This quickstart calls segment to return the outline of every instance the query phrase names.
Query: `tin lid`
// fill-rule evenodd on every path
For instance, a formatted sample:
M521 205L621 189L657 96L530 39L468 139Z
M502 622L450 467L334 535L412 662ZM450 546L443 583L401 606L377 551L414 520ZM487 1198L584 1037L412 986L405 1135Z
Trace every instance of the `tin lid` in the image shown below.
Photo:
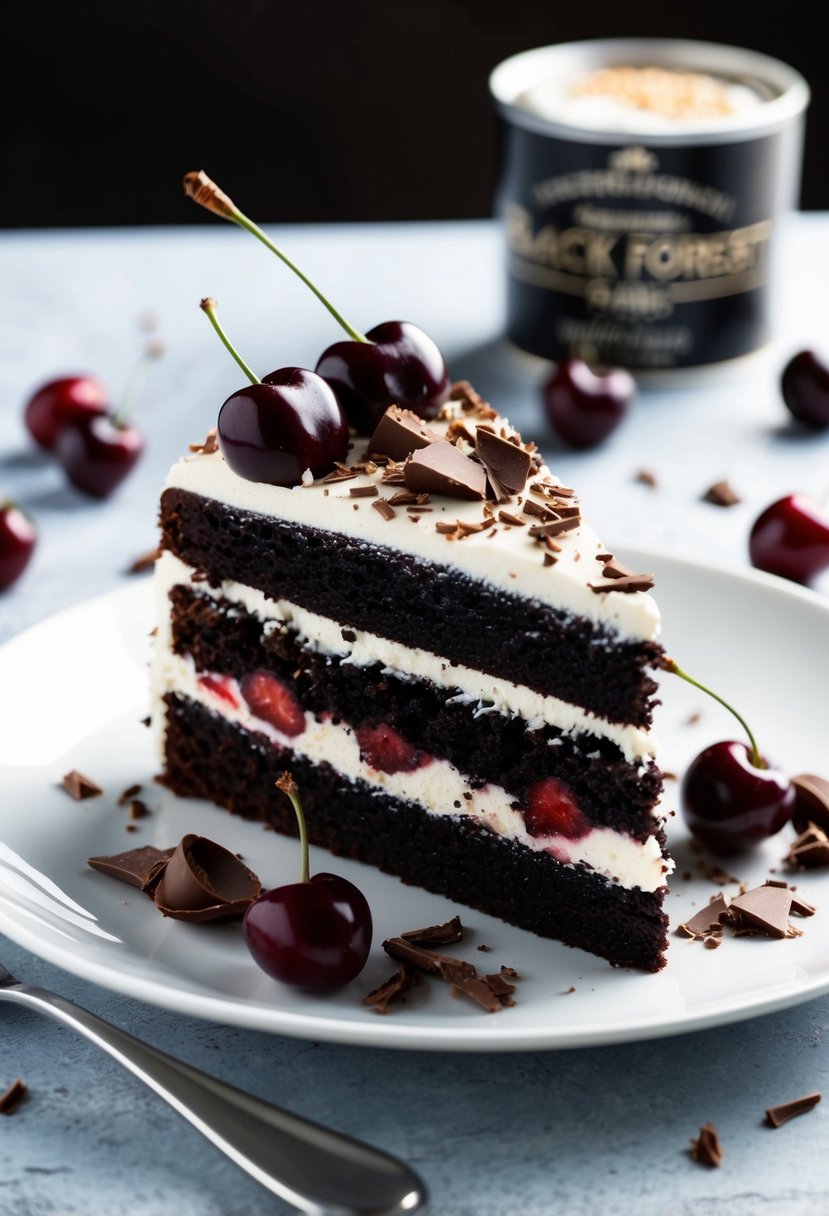
M534 48L509 57L496 66L489 76L489 88L499 113L512 124L536 132L591 143L627 143L634 137L651 144L717 143L756 138L792 124L805 112L810 100L810 89L805 79L794 68L774 58L743 48L692 40L645 38L611 38L562 43ZM630 116L622 128L600 124L593 115L576 121L569 112L555 117L537 113L521 100L527 92L547 82L577 80L600 68L625 67L662 67L673 71L705 74L756 96L756 103L712 118L665 120L661 130L643 122L641 131Z

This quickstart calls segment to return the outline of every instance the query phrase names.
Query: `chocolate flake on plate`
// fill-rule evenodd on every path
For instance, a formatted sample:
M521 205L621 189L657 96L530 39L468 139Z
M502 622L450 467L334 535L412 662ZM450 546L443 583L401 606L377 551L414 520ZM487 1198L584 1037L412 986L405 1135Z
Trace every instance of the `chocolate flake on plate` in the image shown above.
M407 931L400 934L401 939L416 945L428 946L449 944L463 940L464 932L460 917L456 915L449 921L443 924L429 926L419 929Z
M655 474L649 469L642 468L637 471L634 478L635 481L648 487L654 489L658 488L659 483Z
M394 937L383 941L383 949L393 958L400 962L408 963L427 973L455 982L458 975L465 974L474 977L477 973L476 968L471 964L462 960L438 953L425 947L407 941L402 937Z
M175 849L160 850L152 846L144 846L109 856L97 856L88 858L89 867L137 888L152 897L154 889L169 861Z
M732 900L729 907L729 916L738 931L746 928L758 930L774 938L783 939L789 934L789 916L792 905L792 892L786 887L764 885L745 892Z
M774 1128L778 1128L792 1118L810 1111L820 1102L822 1096L820 1092L815 1092L765 1110L766 1124Z
M820 827L810 823L807 829L799 835L791 845L788 853L784 859L785 864L797 869L811 869L829 866L829 837Z
M144 801L135 797L130 802L128 810L129 819L133 821L145 818L151 814L150 810Z
M449 442L438 440L427 447L416 451L410 456L404 467L404 482L409 489L415 492L437 493L464 499L483 500L486 495L486 474L482 466L462 453Z
M693 939L703 938L712 933L723 933L723 925L720 917L728 913L728 905L723 895L718 893L711 900L708 906L695 913L689 920L679 925L678 931Z
M133 783L122 791L117 800L118 806L124 806L137 796L141 791L142 787L140 783Z
M724 1157L724 1153L714 1124L709 1121L700 1128L699 1136L690 1140L690 1151L692 1159L698 1163L713 1167L720 1166Z
M370 992L363 999L363 1004L374 1007L378 1013L386 1015L389 1011L389 1006L394 1002L403 1000L405 993L413 986L422 982L422 973L415 968L401 961L396 972L387 981Z
M722 480L713 484L706 490L702 496L703 501L722 507L727 507L735 505L741 502L741 498L736 493L728 481Z
M0 1093L0 1114L7 1115L12 1115L21 1102L28 1095L28 1089L22 1079L18 1078L2 1093Z
M74 769L64 775L61 782L61 786L74 800L78 801L97 796L103 793L102 787L85 775Z
M260 880L236 855L210 839L192 833L183 836L164 869L155 891L155 903L164 916L186 921L198 922L242 916L248 907L262 892Z

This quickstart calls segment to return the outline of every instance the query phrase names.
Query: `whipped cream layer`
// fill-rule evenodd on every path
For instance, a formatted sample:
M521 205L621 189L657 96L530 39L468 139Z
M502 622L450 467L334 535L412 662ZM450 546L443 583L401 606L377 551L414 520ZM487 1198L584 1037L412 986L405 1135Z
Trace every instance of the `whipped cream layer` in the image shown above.
M224 581L218 589L198 583L198 593L240 607L261 621L265 629L285 626L295 633L299 644L340 663L363 667L378 664L392 675L404 680L417 679L428 681L475 708L475 713L497 713L526 720L528 730L550 725L567 734L586 734L614 742L631 765L647 762L656 752L652 732L635 726L615 723L560 699L538 693L529 688L459 664L423 650L416 650L367 631L349 629L349 641L344 640L340 623L308 611L288 601L270 599L261 592L238 582ZM156 563L157 621L169 621L169 591L178 584L191 587L194 570L170 552L164 552ZM157 639L157 655L162 651L162 639ZM169 636L163 645L170 649Z
M603 582L603 568L596 555L608 552L598 536L585 522L555 538L559 548L554 565L544 565L544 551L529 534L531 519L522 527L498 521L486 530L456 539L437 532L436 523L459 520L473 525L482 519L482 503L433 493L425 510L419 513L398 507L393 518L386 520L372 507L373 498L352 496L351 489L374 486L386 500L402 487L383 483L381 469L341 482L312 481L290 489L247 480L232 472L219 451L183 457L171 468L164 488L175 488L218 501L234 509L342 535L447 567L513 595L532 599L603 626L621 640L656 641L660 632L660 615L654 598L648 592L592 591L589 584ZM365 460L368 440L355 439L347 457L349 464ZM504 505L512 513L520 513L522 500L532 498L528 485L524 494ZM561 482L543 465L530 481ZM448 419L427 424L437 438L445 437ZM507 420L499 416L494 424L511 429ZM464 417L459 407L456 416Z

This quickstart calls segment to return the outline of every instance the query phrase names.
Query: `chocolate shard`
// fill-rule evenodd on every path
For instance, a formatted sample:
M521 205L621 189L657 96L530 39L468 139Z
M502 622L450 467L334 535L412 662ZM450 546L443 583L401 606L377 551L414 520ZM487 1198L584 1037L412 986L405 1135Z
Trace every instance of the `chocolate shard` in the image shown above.
M0 1114L7 1115L12 1115L20 1103L24 1100L28 1093L28 1089L22 1079L18 1078L2 1093L0 1093Z
M721 1164L724 1157L724 1153L714 1124L709 1121L700 1128L699 1137L691 1139L691 1156L694 1161L712 1167L717 1167Z
M89 777L74 769L64 774L60 785L76 801L82 800L100 795L103 791L101 787Z
M476 430L475 451L484 467L495 498L498 502L503 502L524 490L531 467L530 453L523 448L499 436L480 425Z
M401 937L395 937L383 941L383 948L390 956L398 961L410 964L418 969L456 983L459 976L466 975L472 977L477 975L476 968L471 964L462 960L445 955L407 941Z
M589 584L590 589L596 593L602 593L614 591L628 593L639 591L648 591L653 588L655 581L653 574L639 574L631 576L613 579L597 584Z
M713 484L706 490L702 496L702 500L722 507L728 507L740 503L741 499L736 493L728 481L722 480Z
M767 1124L774 1128L778 1128L792 1118L810 1111L821 1101L822 1096L820 1092L814 1092L785 1103L766 1109L765 1114Z
M581 521L579 515L567 518L559 518L529 527L529 536L539 539L554 537L575 529L579 527Z
M173 848L160 850L152 846L144 846L113 855L88 857L87 863L92 868L137 888L152 896L155 887L174 852Z
M164 869L154 895L156 905L163 915L176 919L194 922L241 917L249 906L262 892L260 880L236 855L210 839L190 833L182 838Z
M477 1002L486 1012L493 1013L499 1012L504 1006L504 1002L495 994L485 980L477 975L470 975L465 972L459 972L451 978L453 995L465 995Z
M371 454L384 455L396 461L403 461L413 452L428 446L436 441L435 435L430 432L420 417L414 411L395 405L390 405L380 419L370 439L367 450Z
M449 921L443 924L434 925L401 933L400 937L404 940L413 944L427 946L448 944L463 940L464 932L460 917L456 915Z
M690 919L679 926L679 930L694 939L703 938L713 932L722 932L724 928L720 917L728 911L728 905L723 895L719 893L713 897L708 906L695 913Z
M422 982L422 976L420 972L411 966L401 962L398 966L397 970L387 981L370 992L363 999L363 1004L375 1008L379 1014L387 1014L391 1004L402 999L404 995L414 984Z
M786 887L768 886L764 885L752 889L734 898L731 902L729 910L738 927L751 926L773 937L782 939L787 936L789 925L788 919L792 902L792 892Z
M796 800L793 822L795 829L800 832L804 831L810 823L822 829L825 833L829 833L829 781L819 776L809 773L801 773L791 778L791 783L795 790Z
M411 454L404 467L404 482L411 491L441 494L462 499L483 500L486 495L486 474L482 465L466 456L451 444L445 441L437 441Z
M800 834L792 844L784 860L790 866L800 869L811 869L829 866L829 836L819 827L810 823L806 830Z

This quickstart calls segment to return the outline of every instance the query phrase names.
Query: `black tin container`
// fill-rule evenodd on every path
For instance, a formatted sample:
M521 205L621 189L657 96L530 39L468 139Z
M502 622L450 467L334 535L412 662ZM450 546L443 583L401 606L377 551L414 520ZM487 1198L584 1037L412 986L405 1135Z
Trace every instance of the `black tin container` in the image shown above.
M490 92L503 123L503 160L496 207L504 225L507 259L507 338L522 351L549 361L577 353L596 362L646 372L716 365L759 350L772 338L772 295L779 220L798 203L808 85L795 70L772 58L738 48L681 40L607 39L536 48L503 61L490 76ZM526 92L555 79L575 79L602 67L651 66L710 75L753 99L747 109L702 120L650 124L637 116L623 118L625 129L576 122L571 110L556 118L527 109Z

